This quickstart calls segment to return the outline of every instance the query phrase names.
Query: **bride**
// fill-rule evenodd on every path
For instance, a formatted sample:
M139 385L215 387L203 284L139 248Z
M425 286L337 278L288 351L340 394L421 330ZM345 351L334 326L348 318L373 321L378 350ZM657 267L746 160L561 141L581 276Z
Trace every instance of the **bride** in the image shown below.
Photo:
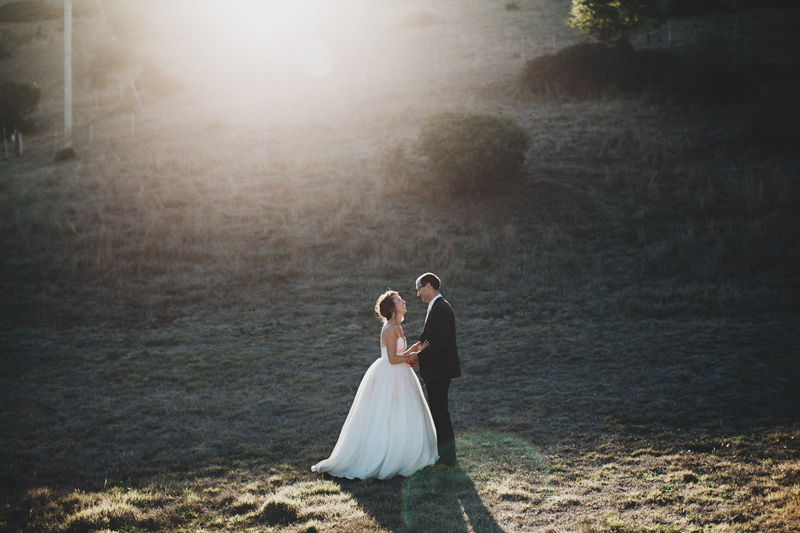
M396 291L388 291L378 298L375 309L384 324L381 333L381 357L374 362L365 373L331 456L312 466L312 471L352 479L387 479L398 475L406 477L427 466L434 465L438 457L436 435L430 411L415 373L407 363L408 356L425 348L428 344L418 342L408 348L401 324L406 313L406 303Z

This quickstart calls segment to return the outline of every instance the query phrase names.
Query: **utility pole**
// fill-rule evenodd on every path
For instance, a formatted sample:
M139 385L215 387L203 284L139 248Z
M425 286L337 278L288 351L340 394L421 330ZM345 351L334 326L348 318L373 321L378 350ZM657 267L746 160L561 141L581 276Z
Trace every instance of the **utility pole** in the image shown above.
M73 116L72 113L72 92L73 88L72 73L72 0L64 0L64 83L65 87L64 114L64 127L65 147L71 147L72 139Z

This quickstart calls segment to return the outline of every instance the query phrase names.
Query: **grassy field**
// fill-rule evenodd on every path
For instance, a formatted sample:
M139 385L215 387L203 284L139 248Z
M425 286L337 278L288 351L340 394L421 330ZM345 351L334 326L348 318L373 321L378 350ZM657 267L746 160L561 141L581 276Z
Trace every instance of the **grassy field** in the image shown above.
M0 61L3 79L38 83L43 90L38 132L26 137L25 156L0 161L0 288L0 531L62 532L127 531L430 531L769 532L800 531L800 276L800 194L797 133L800 11L793 7L680 18L636 42L640 46L691 46L693 36L713 34L759 86L756 98L722 109L686 109L637 98L578 101L559 95L534 99L518 84L525 61L579 41L564 24L568 1L351 0L338 33L329 29L335 63L326 75L312 75L241 42L244 65L189 31L202 22L129 18L130 28L113 25L120 3L76 2L74 160L56 163L52 156L62 144L61 21L0 23L0 38L12 57ZM313 475L309 467L330 453L364 371L379 354L374 301L389 286L409 301L408 336L421 328L425 305L413 297L414 279L429 269L443 277L443 292L456 310L463 376L451 386L451 405L461 465L453 472L422 471L409 479L350 481ZM515 118L533 137L524 178L481 197L439 195L412 147L422 121L433 112L453 109L498 113ZM95 90L87 81L91 59L112 42L137 58L107 86ZM178 95L161 96L141 73L152 62L188 87ZM129 85L132 77L140 88L141 109Z

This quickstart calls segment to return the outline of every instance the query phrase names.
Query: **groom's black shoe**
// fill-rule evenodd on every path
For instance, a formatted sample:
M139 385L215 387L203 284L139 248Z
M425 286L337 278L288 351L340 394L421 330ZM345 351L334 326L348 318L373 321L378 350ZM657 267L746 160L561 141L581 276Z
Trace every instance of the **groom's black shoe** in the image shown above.
M451 470L455 467L453 466L442 463L436 463L434 467L435 471L444 471Z

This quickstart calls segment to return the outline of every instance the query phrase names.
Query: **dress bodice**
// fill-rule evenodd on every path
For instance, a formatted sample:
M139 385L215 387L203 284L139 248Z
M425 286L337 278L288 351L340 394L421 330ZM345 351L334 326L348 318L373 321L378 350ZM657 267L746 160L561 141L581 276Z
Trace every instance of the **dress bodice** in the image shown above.
M406 342L404 337L398 337L397 342L397 349L396 353L401 354L405 351L406 347ZM387 347L381 345L381 355L383 359L388 359L388 352Z

